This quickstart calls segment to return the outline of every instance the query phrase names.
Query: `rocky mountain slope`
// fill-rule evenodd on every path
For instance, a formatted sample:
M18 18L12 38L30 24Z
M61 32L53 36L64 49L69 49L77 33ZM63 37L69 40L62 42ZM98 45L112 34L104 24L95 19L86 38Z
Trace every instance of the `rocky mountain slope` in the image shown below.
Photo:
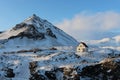
M20 24L16 24L16 26L11 29L4 32L0 34L0 41L1 45L4 44L5 44L5 48L7 44L8 45L11 47L21 46L23 47L24 45L24 47L28 46L33 47L38 46L36 47L41 46L45 46L43 47L52 46L71 46L69 45L73 46L78 44L78 42L73 38L67 34L66 33L55 26L51 24L51 23L46 20L44 20L40 18L34 14L32 14L34 15L26 19L22 22Z

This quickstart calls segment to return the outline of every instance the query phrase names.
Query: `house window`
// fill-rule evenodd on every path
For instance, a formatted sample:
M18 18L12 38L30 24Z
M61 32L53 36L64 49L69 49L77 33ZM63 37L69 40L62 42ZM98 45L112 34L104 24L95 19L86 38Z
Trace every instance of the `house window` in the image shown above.
M79 46L82 47L82 45Z

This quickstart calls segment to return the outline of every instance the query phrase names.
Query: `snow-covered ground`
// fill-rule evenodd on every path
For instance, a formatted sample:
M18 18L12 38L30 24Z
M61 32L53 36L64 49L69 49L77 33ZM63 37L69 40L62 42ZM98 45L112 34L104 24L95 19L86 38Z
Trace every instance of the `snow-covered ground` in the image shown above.
M44 75L45 73L45 71L49 71L55 68L55 67L60 68L64 67L71 68L75 68L79 66L81 71L83 67L94 64L97 64L103 60L103 59L111 57L116 57L114 56L119 55L119 51L114 50L106 48L90 48L89 52L79 53L78 54L75 50L75 47L69 46L62 46L60 47L53 47L57 49L58 50L53 50L49 48L45 48L41 49L42 50L35 53L33 52L28 52L16 53L18 52L11 53L6 51L6 53L5 54L3 49L0 54L0 80L4 78L5 79L7 79L4 74L5 74L4 68L9 68L13 69L14 74L15 72L15 77L12 78L12 80L29 80L31 73L30 75L29 63L32 62L37 62L37 64L36 71L40 71L38 72Z

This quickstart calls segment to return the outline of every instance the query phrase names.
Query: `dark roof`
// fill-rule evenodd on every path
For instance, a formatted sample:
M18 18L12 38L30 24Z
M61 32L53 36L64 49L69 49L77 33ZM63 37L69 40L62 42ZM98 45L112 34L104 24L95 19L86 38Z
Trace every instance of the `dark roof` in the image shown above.
M81 42L79 43L82 44L86 47L89 47L85 44L87 43Z

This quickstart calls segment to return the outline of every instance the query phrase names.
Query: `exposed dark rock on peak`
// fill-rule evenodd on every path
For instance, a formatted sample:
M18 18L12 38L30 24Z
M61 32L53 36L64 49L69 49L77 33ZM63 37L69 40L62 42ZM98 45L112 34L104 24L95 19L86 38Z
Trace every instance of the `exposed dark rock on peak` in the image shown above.
M29 18L25 20L25 22L32 21L30 22L37 23L39 21L40 22L44 21L43 20L35 14L33 14L33 15L29 17Z
M24 27L25 29L26 27L26 30L22 32L21 31L18 35L9 37L9 39L20 37L21 38L25 37L36 40L39 39L40 40L45 38L44 33L39 32L35 27L34 25L30 24L28 25L24 23L20 23L22 24L17 24L13 29L13 30L17 30Z
M21 28L26 27L28 25L25 23L19 23L21 24L16 24L16 26L11 29L13 30L17 30Z
M55 34L53 34L52 30L49 28L46 29L46 34L54 38L57 38Z

